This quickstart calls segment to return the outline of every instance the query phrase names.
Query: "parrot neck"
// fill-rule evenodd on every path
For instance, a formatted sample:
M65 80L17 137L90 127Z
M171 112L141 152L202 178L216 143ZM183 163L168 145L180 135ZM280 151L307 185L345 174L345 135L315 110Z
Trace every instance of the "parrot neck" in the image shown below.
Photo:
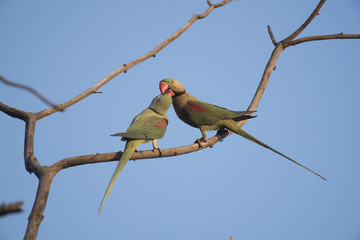
M160 114L160 110L159 112L158 109L153 108L149 106L149 109L158 114L163 115L165 114L161 113Z
M180 92L173 92L176 94L172 97L174 98L178 97L186 93L185 89L184 91Z

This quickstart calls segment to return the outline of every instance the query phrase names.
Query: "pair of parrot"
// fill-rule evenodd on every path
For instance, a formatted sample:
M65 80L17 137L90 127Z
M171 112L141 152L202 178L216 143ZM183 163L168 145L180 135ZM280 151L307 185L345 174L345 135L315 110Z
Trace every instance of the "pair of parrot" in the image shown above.
M193 127L200 129L202 136L197 141L201 147L200 143L206 141L206 131L211 130L228 129L235 133L268 149L282 156L313 173L326 181L326 179L317 173L303 165L276 150L247 133L236 124L236 122L252 118L253 111L234 111L201 101L187 93L183 85L175 79L168 78L160 81L159 87L161 94L155 97L148 108L147 108L134 118L130 126L126 132L115 134L111 136L121 136L123 141L127 141L125 147L118 164L107 188L100 206L99 214L103 205L105 199L109 194L117 177L133 153L140 144L152 141L154 150L155 148L162 154L161 150L157 145L156 140L164 136L168 123L168 117L165 115L172 102L172 104L178 117L187 124Z

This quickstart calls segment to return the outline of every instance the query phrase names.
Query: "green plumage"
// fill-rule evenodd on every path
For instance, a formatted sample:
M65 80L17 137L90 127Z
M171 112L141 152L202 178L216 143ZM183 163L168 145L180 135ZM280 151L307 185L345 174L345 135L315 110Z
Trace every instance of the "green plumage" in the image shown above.
M161 149L157 146L156 139L162 138L165 134L168 123L168 118L166 115L167 110L171 105L171 96L167 94L159 95L153 99L149 107L136 116L131 123L126 132L114 134L111 136L121 136L123 141L127 141L125 147L118 164L113 174L105 193L99 209L99 214L101 210L103 205L106 198L110 193L116 179L136 149L141 143L145 143L151 141L153 142L153 148L158 149L161 154Z
M199 128L202 134L201 141L206 141L206 130L228 129L251 141L256 143L282 156L326 180L326 179L310 169L281 153L247 133L236 124L236 122L252 118L251 114L255 111L233 111L211 104L199 100L186 92L184 86L179 81L169 78L160 81L160 91L163 93L169 89L170 89L174 92L173 101L172 99L173 106L178 117L183 121L193 127Z
M168 119L166 115L162 115L155 112L151 109L147 108L134 118L131 124L126 132L114 134L111 136L121 136L124 140L131 139L137 139L148 140L159 139L163 137L166 131L166 127L155 127L156 123L163 121L168 123ZM170 102L171 105L171 99Z
M219 121L227 119L231 119L235 121L240 121L254 117L250 115L255 111L233 111L211 104L197 100L187 101L187 102L184 106L182 113L186 115L194 125L200 126L203 125L213 125L218 123ZM194 108L196 110L190 110Z

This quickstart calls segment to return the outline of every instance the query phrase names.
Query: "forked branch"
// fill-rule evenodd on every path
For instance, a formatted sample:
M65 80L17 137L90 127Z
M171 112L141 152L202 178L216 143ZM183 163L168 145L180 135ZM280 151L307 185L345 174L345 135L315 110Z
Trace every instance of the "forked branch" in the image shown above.
M325 2L327 0L321 0L312 13L304 23L290 35L282 41L284 42L288 42L291 41L301 33L311 22L315 17L316 16L318 15L321 8Z

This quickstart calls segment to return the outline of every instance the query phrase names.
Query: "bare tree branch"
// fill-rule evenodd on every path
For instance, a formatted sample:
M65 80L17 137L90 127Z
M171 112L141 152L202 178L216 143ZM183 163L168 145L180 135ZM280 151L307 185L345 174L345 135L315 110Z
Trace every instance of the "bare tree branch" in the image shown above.
M20 119L25 121L27 117L28 113L24 111L13 108L7 105L0 102L0 111L1 111L8 115L14 118Z
M311 36L297 39L292 41L290 45L294 46L301 43L312 41L326 40L341 39L360 39L360 34L348 34L341 33L337 34L321 35L315 36Z
M0 81L1 81L6 84L10 86L12 86L18 88L23 89L27 91L28 91L33 94L37 97L42 101L48 105L55 108L59 111L63 111L63 109L57 107L56 104L53 103L42 95L39 92L32 88L28 86L22 84L16 83L12 81L6 79L2 76L0 74Z
M225 0L221 2L216 4L211 4L206 11L200 14L196 14L183 26L180 29L165 40L155 48L141 57L129 63L125 64L103 79L96 84L95 85L79 95L61 104L56 106L61 109L65 109L87 97L95 92L105 84L121 73L127 71L131 68L144 61L152 57L153 57L169 44L176 39L184 32L195 22L199 19L202 19L209 15L211 11L215 8L223 6L233 0ZM37 119L43 118L58 111L57 108L53 107L48 109L47 109L37 113Z
M19 202L8 204L2 203L4 204L0 205L0 216L1 216L12 213L21 212L23 211L21 207L23 204L23 202L21 201Z
M36 122L37 120L35 114L33 113L22 111L15 108L10 107L0 102L0 111L1 111L10 116L16 118L23 120L26 124L25 130L24 153L24 161L26 170L30 173L34 172L37 176L41 166L34 155L34 139Z
M34 154L34 139L35 135L36 119L36 115L33 113L31 113L26 120L25 134L24 153L24 161L26 170L30 173L34 172L38 179L40 175L40 171L42 167L36 158Z
M270 59L268 61L264 71L260 82L256 92L248 108L248 111L255 111L262 97L270 78L271 74L275 67L277 60L284 48L282 44L277 44L271 55ZM248 121L247 120L240 122L239 126L242 126Z
M24 240L31 240L29 239L35 240L41 223L44 217L43 213L45 209L49 193L52 181L55 175L51 168L47 166L43 166L39 171L38 177L39 181L38 187L33 207L28 219L28 224L24 238Z
M24 121L25 121L26 125L25 130L24 153L24 161L25 169L30 173L34 172L37 176L41 167L41 166L34 155L34 139L36 122L36 118L34 114L35 113L26 112L13 108L10 107L0 102L0 111L1 111L12 117L20 119Z
M226 137L230 133L226 130L222 131L219 131L218 134L210 139L200 148L198 143L189 145L178 147L166 149L162 149L162 155L157 151L151 150L147 150L134 152L130 159L133 160L147 159L156 158L170 157L175 156L186 154L201 150L208 147L212 147L212 146ZM110 153L101 153L79 156L66 158L61 160L50 166L56 173L66 168L71 167L88 164L113 161L117 161L120 159L122 152L114 152Z

